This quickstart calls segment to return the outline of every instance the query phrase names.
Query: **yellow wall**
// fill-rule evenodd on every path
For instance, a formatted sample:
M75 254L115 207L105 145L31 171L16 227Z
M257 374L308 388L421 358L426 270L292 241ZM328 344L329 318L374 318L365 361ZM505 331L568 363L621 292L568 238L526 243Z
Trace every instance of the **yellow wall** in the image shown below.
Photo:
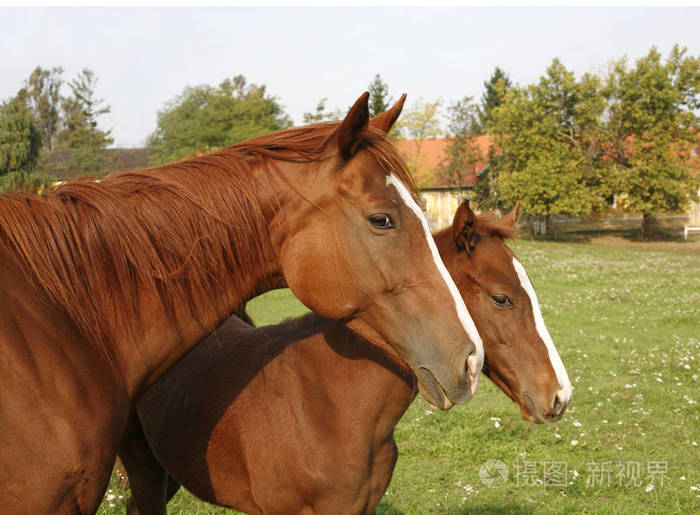
M431 190L423 190L421 193L423 201L423 205L430 228L434 231L443 228L452 224L453 217L459 205L464 198L469 198L469 191Z

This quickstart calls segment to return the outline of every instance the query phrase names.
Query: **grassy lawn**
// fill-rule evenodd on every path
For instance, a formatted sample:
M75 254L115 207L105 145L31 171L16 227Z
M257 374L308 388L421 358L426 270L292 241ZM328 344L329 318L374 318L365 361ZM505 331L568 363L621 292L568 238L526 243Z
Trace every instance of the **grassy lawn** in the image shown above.
M474 400L449 412L439 412L418 398L395 429L400 457L390 486L378 513L611 513L700 512L700 261L698 246L629 245L625 246L516 240L511 245L527 268L537 290L547 324L574 386L573 402L562 421L548 426L530 424L520 418L518 407L486 380ZM286 290L270 293L250 304L250 313L258 324L272 323L305 311ZM182 491L168 506L171 513L217 513L225 511L198 501ZM114 477L100 513L122 512L128 492ZM499 460L508 473L507 479L487 487L480 478L480 469L487 460Z

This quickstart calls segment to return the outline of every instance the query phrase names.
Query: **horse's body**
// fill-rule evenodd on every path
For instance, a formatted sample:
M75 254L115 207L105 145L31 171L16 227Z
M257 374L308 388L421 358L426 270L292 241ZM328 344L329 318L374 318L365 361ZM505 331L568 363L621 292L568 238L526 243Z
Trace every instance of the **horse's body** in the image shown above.
M422 392L442 409L472 397L483 356L480 339L451 279L446 276L416 209L405 167L384 133L400 112L400 105L374 120L376 126L368 126L367 95L362 96L341 123L322 124L266 135L208 156L148 170L112 174L99 181L71 181L42 196L12 194L0 197L0 488L0 513L91 512L99 506L133 401L167 369L251 297L286 283L307 306L329 318L349 320L360 333L395 350L423 377ZM431 308L437 298L454 302L450 310Z
M191 391L182 391L183 374L172 381L167 373L144 398L139 407L157 462L152 459L138 422L130 426L119 454L128 474L134 500L126 513L165 514L165 504L180 483L201 499L248 513L371 513L387 488L396 459L396 448L392 437L394 427L415 396L415 378L338 322L310 314L290 323L256 329L233 317L217 330L217 334L193 350L193 361L185 370L192 380ZM166 495L166 469L174 476ZM245 371L256 368L261 372L251 378ZM235 354L223 349L236 346ZM216 339L232 345L219 346ZM216 366L203 366L207 360Z
M233 316L214 335L171 369L145 394L119 451L133 489L128 512L146 514L164 513L167 501L181 484L202 499L250 513L372 513L388 486L397 456L392 430L416 395L416 377L383 349L369 344L342 323L311 314L293 321L256 329ZM497 224L483 219L478 223L465 203L458 212L453 228L437 233L435 243L469 306L484 341L489 369L503 390L520 405L524 416L532 421L558 420L570 399L570 387L565 371L557 372L536 325L537 310L517 273L514 256L502 241L517 217L517 211Z
M70 318L47 299L46 294L27 281L24 274L10 259L0 259L4 265L0 267L0 329L2 333L0 340L0 454L1 506L9 507L7 512L36 512L32 492L54 491L71 493L77 499L54 499L51 504L40 505L39 512L49 513L63 506L66 511L76 511L79 501L93 506L99 501L112 464L112 454L119 441L127 411L114 413L113 406L128 405L128 392L116 372L104 358L104 354L78 331ZM101 483L98 488L85 488L85 482L91 477L99 477ZM27 464L31 464L32 473L22 473ZM62 343L67 339L71 341L70 350ZM35 341L42 341L42 348L35 348Z

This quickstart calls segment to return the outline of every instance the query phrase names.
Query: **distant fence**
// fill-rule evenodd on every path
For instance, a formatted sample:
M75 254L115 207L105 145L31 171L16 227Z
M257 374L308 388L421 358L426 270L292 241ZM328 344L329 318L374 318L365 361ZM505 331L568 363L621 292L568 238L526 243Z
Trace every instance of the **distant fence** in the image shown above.
M627 215L625 216L573 217L551 217L549 224L549 232L559 233L586 231L597 231L616 230L620 231L629 230L640 229L642 222L642 215ZM676 230L682 233L684 225L690 225L691 215L661 215L656 217L659 228L669 230ZM521 221L521 225L535 229L538 221L532 218L524 217Z
M606 214L604 215L576 217L555 216L550 219L549 232L558 232L597 231L614 230L631 230L641 228L642 216L633 214ZM426 217L432 230L440 229L450 225L457 208L464 198L470 198L472 193L469 189L457 190L450 188L427 188L421 190ZM671 215L661 215L657 217L658 226L662 229L677 231L682 234L684 226L700 226L700 206L693 202L687 214ZM519 226L523 229L527 228L537 233L538 219L523 217Z

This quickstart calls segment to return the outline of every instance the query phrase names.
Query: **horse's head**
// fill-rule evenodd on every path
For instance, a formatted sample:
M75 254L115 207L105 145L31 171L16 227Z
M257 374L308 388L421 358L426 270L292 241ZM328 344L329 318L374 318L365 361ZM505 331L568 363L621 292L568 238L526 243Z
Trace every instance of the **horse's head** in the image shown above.
M307 200L296 212L286 214L287 223L295 227L294 236L283 241L278 255L287 284L302 302L317 313L330 318L347 320L350 327L370 341L382 346L389 345L417 374L422 395L439 408L448 409L455 403L466 402L474 395L483 361L483 350L480 338L463 301L442 262L424 216L417 203L405 165L386 134L401 112L404 96L392 109L370 121L366 93L356 103L326 141L323 158L319 160L313 173L313 184L298 185Z
M536 294L523 266L502 239L511 234L519 215L519 205L499 220L476 217L466 201L456 211L452 228L439 233L436 237L442 256L470 310L483 341L486 354L484 373L514 401L519 403L522 417L536 423L556 421L561 417L571 399L572 391L568 376L545 325Z

